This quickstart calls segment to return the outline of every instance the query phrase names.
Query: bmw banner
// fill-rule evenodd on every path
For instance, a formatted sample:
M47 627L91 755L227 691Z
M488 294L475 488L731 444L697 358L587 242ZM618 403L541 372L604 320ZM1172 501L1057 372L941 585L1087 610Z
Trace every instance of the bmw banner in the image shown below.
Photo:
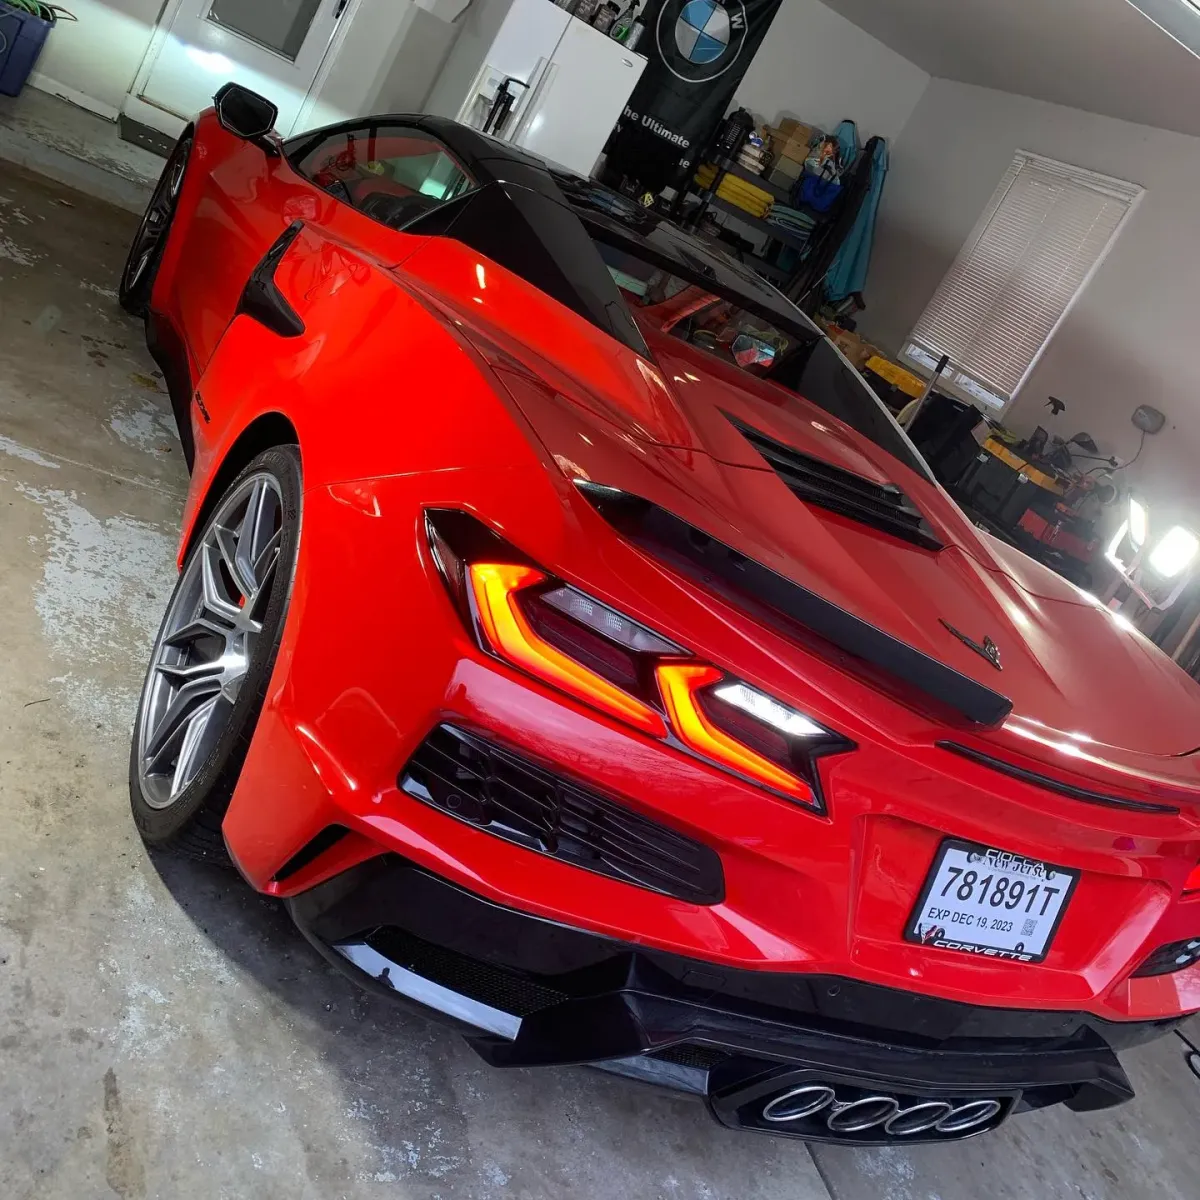
M681 172L693 166L727 109L742 78L777 11L782 0L650 0L641 17L647 29L636 48L650 59L607 145L606 175L637 180L642 190L657 193Z

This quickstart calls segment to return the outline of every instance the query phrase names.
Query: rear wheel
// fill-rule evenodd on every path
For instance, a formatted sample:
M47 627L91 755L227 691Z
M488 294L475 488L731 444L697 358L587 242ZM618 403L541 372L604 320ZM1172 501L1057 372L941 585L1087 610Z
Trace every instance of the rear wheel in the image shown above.
M250 744L273 669L284 626L298 552L301 517L301 473L298 447L283 445L260 454L225 491L192 548L175 587L153 649L134 728L129 775L132 813L146 843L178 849L194 857L225 860L221 825Z
M186 134L175 146L159 180L130 249L122 275L118 296L121 306L135 316L145 316L154 282L178 203L192 147L192 137Z

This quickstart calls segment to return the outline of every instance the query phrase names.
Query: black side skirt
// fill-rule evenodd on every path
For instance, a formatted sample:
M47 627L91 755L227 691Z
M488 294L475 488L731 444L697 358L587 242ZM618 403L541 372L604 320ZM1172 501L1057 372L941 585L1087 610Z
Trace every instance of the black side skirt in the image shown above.
M194 464L195 448L190 417L190 411L193 389L186 351L180 336L171 322L161 315L150 311L146 319L146 340L149 351L162 372L167 387L186 464L190 474Z

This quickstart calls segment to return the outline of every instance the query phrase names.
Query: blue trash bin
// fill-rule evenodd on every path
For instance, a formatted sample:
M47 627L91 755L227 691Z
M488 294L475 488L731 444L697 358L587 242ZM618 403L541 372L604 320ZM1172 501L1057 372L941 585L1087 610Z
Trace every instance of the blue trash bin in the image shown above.
M54 22L12 7L0 0L0 94L11 96L18 95L35 66Z

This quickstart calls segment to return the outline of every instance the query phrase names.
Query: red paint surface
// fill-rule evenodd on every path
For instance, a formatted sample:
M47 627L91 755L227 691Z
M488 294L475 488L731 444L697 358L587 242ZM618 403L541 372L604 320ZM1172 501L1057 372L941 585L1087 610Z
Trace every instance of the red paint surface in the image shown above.
M1118 1021L1200 1009L1200 967L1148 980L1128 976L1158 944L1200 934L1200 897L1180 898L1200 846L1200 689L1152 646L1060 577L977 531L942 492L832 417L645 324L652 363L461 243L410 236L378 225L218 128L210 114L198 122L196 152L152 303L182 333L211 424L191 409L197 454L183 541L222 461L242 432L263 414L283 413L297 430L306 481L300 559L284 641L261 720L224 826L231 853L254 886L277 893L302 889L372 853L393 850L501 903L630 941L737 966L833 973L963 1001L1006 1006L1085 1009ZM422 531L425 506L458 507L474 513L540 565L856 742L857 751L820 760L828 816L818 816L626 726L479 652L434 570ZM501 841L404 796L395 780L416 745L439 720L455 720L516 747L717 849L727 877L726 901L701 908L588 873ZM996 731L940 723L874 688L835 660L793 643L621 541L578 495L570 480L586 477L640 494L1013 700L1014 715ZM1083 875L1045 963L1027 966L910 945L901 936L940 840L951 834L1080 870ZM720 414L723 408L785 443L870 478L895 480L919 505L947 548L935 554L798 501ZM307 325L304 336L284 340L233 310L246 279L274 239L296 218L306 226L281 263L276 282ZM1179 805L1180 815L1148 815L1084 803L1007 778L935 747L948 737L1088 788ZM357 835L282 888L270 881L281 865L331 822ZM1002 648L1002 674L943 630L941 617L978 639L988 634Z

